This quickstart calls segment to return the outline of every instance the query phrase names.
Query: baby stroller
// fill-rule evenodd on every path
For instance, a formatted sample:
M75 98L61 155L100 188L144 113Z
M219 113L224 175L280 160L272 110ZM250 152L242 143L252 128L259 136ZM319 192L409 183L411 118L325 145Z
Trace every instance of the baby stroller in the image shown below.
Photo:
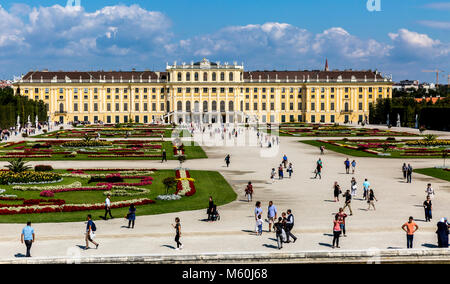
M216 221L220 220L220 215L217 209L216 205L214 205L212 209L212 212L208 214L210 216L210 220L212 221Z

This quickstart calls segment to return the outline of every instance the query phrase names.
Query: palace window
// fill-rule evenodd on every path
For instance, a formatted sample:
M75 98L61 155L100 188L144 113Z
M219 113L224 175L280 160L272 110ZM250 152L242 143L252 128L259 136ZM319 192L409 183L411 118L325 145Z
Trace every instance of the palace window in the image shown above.
M186 81L190 81L191 79L191 75L189 71L187 74L186 72Z
M115 106L115 111L120 111L120 108L119 103L116 103Z
M107 110L108 112L111 111L111 103L107 103L106 107L107 105Z
M123 108L124 111L128 111L128 103L124 103Z
M199 81L199 77L198 72L195 72L194 75L194 79L195 81Z
M235 92L234 91L233 88L229 88L228 92L231 93Z
M177 76L177 80L180 81L182 80L182 73L180 72L178 72Z
M84 111L87 112L89 108L88 107L88 103L84 103Z
M135 111L139 111L139 103L135 103Z
M74 88L74 93L78 93L78 88ZM35 91L36 93L37 91ZM37 89L36 89L37 90Z
M330 105L330 110L334 111L335 110L335 106L334 102L331 102Z
M216 81L216 74L214 71L212 74L212 81Z
M74 111L77 112L78 112L78 103L74 103Z
M225 93L225 88L220 88L220 93Z
M315 104L313 101L311 104L311 110L314 111L315 111Z
M84 88L84 93L88 93L88 88Z
M220 74L220 80L223 81L225 80L225 74L226 73L222 72Z
M231 71L229 74L229 81L233 81L234 80L233 75L233 74Z
M208 76L207 72L204 72L203 75L203 81L205 81L206 82L208 78Z
M94 103L94 111L98 111L98 104L96 103Z
M143 111L148 111L148 103L144 103L143 106Z
M256 110L254 111L258 110L258 103L254 103L253 110Z

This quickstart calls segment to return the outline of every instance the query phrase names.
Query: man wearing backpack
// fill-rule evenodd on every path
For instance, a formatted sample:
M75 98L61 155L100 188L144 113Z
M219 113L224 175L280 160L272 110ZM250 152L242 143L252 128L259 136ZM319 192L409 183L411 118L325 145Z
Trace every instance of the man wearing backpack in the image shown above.
M87 217L88 222L87 220L86 235L86 239L85 237L86 243L85 250L89 249L89 241L96 245L96 249L98 248L99 244L92 240L95 238L96 225L92 220L92 216L89 214Z

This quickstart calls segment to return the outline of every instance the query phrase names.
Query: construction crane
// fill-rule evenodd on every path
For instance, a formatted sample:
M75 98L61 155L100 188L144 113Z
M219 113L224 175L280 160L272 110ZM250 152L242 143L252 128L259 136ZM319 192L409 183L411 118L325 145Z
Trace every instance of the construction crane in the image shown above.
M434 73L435 71L436 75L436 88L438 87L439 83L439 73L444 72L444 71L437 69L435 70L422 70L422 72L432 72Z

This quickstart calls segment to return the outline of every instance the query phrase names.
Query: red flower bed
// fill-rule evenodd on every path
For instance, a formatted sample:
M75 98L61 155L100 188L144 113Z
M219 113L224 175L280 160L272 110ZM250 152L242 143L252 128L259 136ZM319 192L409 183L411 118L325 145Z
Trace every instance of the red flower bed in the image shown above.
M125 172L126 171L156 171L158 170L153 168L145 169L130 169L118 168L104 169L100 168L94 169L90 168L92 169L87 168L89 169L68 169L66 170L71 172L75 171L79 171L83 173L85 172L83 171L96 171L100 172L105 171L109 171L113 172L114 171L116 172L121 171Z
M27 207L39 205L45 206L52 205L56 205L60 206L65 204L65 200L59 199L27 199L27 200L23 198L0 198L0 200L17 201L23 201L23 203L18 205L4 204L0 204L0 208L10 207L11 208L23 207Z

